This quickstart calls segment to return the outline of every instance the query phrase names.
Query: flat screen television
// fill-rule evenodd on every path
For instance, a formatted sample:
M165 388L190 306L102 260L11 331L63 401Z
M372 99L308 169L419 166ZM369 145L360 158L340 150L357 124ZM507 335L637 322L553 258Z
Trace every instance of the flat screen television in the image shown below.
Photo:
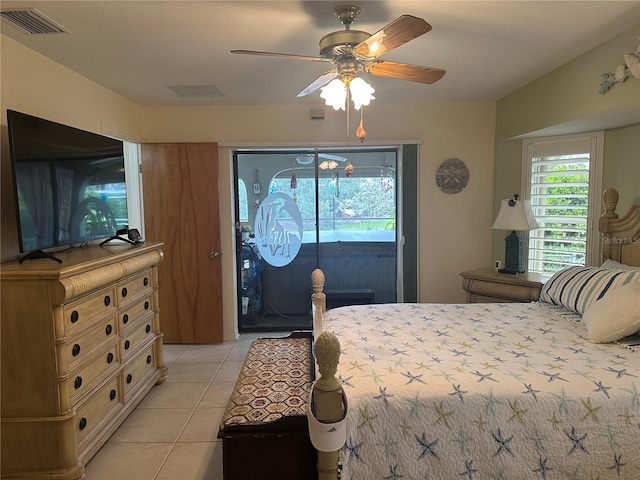
M90 241L115 235L117 231L127 227L128 223L123 142L118 140L12 110L7 110L7 121L17 212L20 253L30 253L21 259L45 255L43 250L64 246L81 246Z

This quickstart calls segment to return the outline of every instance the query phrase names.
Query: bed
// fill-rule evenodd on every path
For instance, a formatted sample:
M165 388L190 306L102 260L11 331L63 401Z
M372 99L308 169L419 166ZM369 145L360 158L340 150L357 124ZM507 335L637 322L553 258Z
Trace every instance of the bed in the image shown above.
M320 375L310 396L317 420L344 423L346 444L337 451L318 451L319 479L371 480L376 479L577 479L640 478L640 336L640 270L632 268L640 265L640 205L633 206L622 219L614 212L619 194L610 188L604 194L605 211L600 220L605 264L597 268L573 267L553 276L545 286L539 302L500 304L384 304L343 307L325 311L322 272L317 270L312 274L316 364Z

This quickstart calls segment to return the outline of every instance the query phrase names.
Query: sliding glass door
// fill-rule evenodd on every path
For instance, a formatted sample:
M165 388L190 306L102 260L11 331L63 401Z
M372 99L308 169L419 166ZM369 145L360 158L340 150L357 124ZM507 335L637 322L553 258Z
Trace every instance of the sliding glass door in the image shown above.
M258 330L291 330L311 327L310 274L317 267L325 272L328 309L343 305L396 302L397 298L397 178L398 151L394 148L377 149L268 151L237 151L234 158L237 190L237 248L239 331Z

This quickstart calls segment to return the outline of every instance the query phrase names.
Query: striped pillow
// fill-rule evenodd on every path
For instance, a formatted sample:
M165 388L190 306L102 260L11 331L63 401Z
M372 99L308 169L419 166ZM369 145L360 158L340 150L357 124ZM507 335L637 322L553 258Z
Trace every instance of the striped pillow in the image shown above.
M601 269L589 267L571 267L555 273L542 289L539 301L561 306L582 315L591 303L604 296L607 292L633 281L640 281L640 271L631 271L607 269Z

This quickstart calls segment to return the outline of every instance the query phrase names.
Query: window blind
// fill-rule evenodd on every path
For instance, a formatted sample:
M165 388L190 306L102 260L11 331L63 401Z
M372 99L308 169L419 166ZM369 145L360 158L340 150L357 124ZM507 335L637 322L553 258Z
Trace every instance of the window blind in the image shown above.
M596 262L599 254L599 245L597 241L597 231L593 231L599 215L599 204L594 194L600 187L599 173L597 168L598 138L597 134L577 137L557 137L525 142L525 189L531 202L532 210L541 228L529 231L528 242L528 270L532 272L543 272L552 273L571 266L586 265Z

